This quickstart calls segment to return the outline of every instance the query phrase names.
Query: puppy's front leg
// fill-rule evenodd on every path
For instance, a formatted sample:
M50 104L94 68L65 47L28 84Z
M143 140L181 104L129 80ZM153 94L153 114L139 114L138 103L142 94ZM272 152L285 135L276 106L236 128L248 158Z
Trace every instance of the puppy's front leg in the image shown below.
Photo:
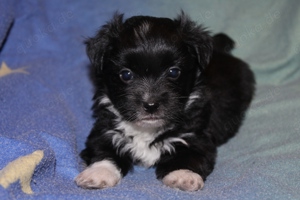
M178 169L180 170L175 170L166 175L162 180L163 183L167 186L168 186L172 188L177 188L186 191L195 191L203 188L204 184L204 181L202 177L198 174L190 170L184 169Z
M125 176L132 167L132 160L126 155L121 156L117 154L117 150L113 147L110 135L106 134L98 130L103 129L100 123L97 123L91 133L86 143L86 149L83 150L80 155L83 160L85 161L88 166L85 170L80 173L75 179L77 185L84 188L94 189L100 189L114 186L118 184L123 176Z
M186 148L177 149L177 153L173 155L166 155L162 157L161 161L157 164L156 173L158 179L162 179L162 182L167 186L173 188L177 188L181 190L188 191L196 191L203 188L205 179L212 172L215 163L216 149L212 146L210 150L211 151L201 152Z
M103 161L98 161L94 163L89 166L82 172L76 177L75 181L77 185L84 188L88 188L93 189L91 188L99 189L116 186L120 181L122 177L121 171L118 168L112 161L106 160L101 160Z

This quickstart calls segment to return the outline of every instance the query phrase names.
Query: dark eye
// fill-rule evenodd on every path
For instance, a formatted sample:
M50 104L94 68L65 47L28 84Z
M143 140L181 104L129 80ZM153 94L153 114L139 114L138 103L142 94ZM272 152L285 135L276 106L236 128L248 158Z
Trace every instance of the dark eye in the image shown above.
M178 79L181 73L181 72L180 68L176 67L171 67L170 69L169 67L168 76L167 74L168 78L169 78L173 80L174 80Z
M133 78L133 74L130 70L126 69L125 69L121 71L119 75L120 75L120 79L125 82L127 83L128 82L132 80Z

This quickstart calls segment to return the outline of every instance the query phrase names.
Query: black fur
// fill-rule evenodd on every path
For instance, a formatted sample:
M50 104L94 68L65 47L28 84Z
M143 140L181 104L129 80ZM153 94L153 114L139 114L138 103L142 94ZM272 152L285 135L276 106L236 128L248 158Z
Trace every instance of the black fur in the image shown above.
M174 170L183 169L188 169L199 174L204 180L213 171L217 150L217 146L222 144L236 134L243 120L244 116L253 96L255 82L253 74L246 63L230 54L234 46L234 42L224 34L219 34L213 37L201 26L197 25L183 13L175 19L159 18L144 16L136 16L123 21L123 15L117 13L112 20L102 27L95 37L86 40L87 53L96 72L94 104L93 108L96 121L86 143L86 149L82 151L81 156L88 165L104 159L112 160L119 169L124 177L135 163L140 163L139 158L135 158L133 154L128 151L120 151L126 144L126 142L121 143L118 147L112 142L114 134L127 135L117 128L120 121L126 121L137 124L140 116L146 116L163 118L162 125L157 128L158 132L155 136L149 147L157 145L169 138L181 137L181 133L192 133L187 137L183 138L186 143L175 141L172 144L175 150L171 152L162 152L160 158L152 165L156 167L157 178L161 179ZM120 73L122 69L128 69L134 74L133 79L125 82L121 80ZM174 79L167 74L174 65L181 69L179 78ZM151 106L151 113L145 109L145 91L149 97L146 105ZM100 103L107 96L110 102ZM191 101L192 96L196 94L197 99ZM149 103L155 102L158 108ZM113 113L114 108L119 113ZM127 138L128 141L133 138Z

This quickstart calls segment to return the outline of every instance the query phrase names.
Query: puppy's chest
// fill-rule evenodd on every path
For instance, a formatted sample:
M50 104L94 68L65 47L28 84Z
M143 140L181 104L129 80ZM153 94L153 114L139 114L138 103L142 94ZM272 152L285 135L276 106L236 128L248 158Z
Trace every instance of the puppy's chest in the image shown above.
M116 129L120 131L117 131L113 136L113 144L117 149L117 150L120 155L127 154L131 155L132 159L137 163L146 167L150 167L154 165L160 158L162 154L166 152L171 153L175 152L174 142L179 141L183 142L182 139L170 138L152 144L155 139L159 133L156 129L150 129L140 128L126 122L121 122Z

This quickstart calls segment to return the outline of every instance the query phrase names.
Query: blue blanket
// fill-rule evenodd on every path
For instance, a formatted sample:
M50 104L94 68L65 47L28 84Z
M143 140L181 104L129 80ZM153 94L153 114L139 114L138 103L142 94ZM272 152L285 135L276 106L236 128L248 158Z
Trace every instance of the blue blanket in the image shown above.
M298 0L282 1L239 1L197 0L182 1L176 0L114 1L108 0L73 1L69 0L34 1L0 0L0 145L2 149L0 155L0 199L132 199L229 199L300 199L300 70L300 7ZM154 170L137 167L114 188L101 190L85 190L76 186L73 179L84 168L77 154L84 148L84 143L93 123L91 110L93 87L88 75L88 60L83 42L86 37L94 35L95 31L113 15L114 11L124 12L126 18L135 15L148 15L174 18L179 13L182 8L192 19L207 26L213 33L224 32L230 35L238 44L233 54L249 62L257 77L257 92L246 119L237 136L224 145L220 147L215 169L206 182L204 189L196 192L184 192L168 188L155 178Z

